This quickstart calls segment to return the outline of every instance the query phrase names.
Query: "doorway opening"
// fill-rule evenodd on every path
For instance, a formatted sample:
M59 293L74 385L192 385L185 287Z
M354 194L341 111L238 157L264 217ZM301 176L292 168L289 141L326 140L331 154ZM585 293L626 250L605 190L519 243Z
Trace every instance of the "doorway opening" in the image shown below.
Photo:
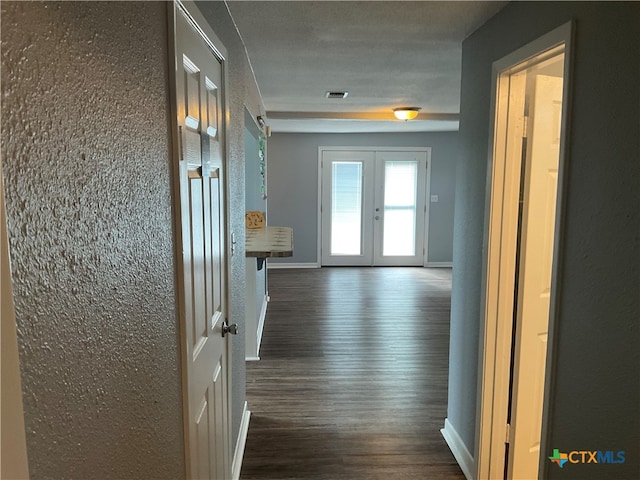
M486 249L484 285L484 331L481 335L481 359L479 408L476 450L477 478L537 479L544 461L545 401L548 397L549 373L553 357L553 328L555 316L556 280L558 274L559 240L561 235L562 179L566 124L569 47L571 24L566 24L494 64L494 131L489 168L489 199L486 232Z

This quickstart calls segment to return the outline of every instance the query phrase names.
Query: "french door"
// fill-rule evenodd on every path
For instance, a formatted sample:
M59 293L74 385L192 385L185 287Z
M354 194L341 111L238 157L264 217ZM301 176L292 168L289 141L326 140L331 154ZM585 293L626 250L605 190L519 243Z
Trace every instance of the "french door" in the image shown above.
M428 162L429 149L408 150L404 149L390 150L383 149L369 150L364 148L356 150L321 150L321 265L380 266L384 265L407 266L423 266L425 257L425 229L427 212Z

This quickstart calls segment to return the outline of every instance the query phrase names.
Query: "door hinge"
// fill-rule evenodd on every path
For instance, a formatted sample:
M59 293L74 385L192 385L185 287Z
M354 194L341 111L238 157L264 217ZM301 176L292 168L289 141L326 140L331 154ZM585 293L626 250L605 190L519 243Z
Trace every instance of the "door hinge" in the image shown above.
M510 424L506 424L506 426L505 433L506 431L505 439L505 443L509 444L510 442Z

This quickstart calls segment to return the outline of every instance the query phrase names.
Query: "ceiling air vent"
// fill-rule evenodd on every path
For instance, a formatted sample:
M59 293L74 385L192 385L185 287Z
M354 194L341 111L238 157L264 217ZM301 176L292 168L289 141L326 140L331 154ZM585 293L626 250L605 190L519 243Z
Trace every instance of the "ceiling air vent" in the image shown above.
M344 91L328 91L325 93L325 97L329 99L343 99L347 97L348 96L348 92Z

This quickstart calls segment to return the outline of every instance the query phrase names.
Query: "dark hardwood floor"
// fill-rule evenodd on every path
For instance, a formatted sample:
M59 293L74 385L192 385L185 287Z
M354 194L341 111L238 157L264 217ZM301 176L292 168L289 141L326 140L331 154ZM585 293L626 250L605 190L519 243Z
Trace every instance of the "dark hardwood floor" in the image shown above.
M260 361L247 363L247 397L252 413L241 475L241 479L324 479L328 480L465 479L440 433L446 414L451 273L449 269L401 268L354 268L336 267L307 270L269 270L269 292L271 297L264 329Z

